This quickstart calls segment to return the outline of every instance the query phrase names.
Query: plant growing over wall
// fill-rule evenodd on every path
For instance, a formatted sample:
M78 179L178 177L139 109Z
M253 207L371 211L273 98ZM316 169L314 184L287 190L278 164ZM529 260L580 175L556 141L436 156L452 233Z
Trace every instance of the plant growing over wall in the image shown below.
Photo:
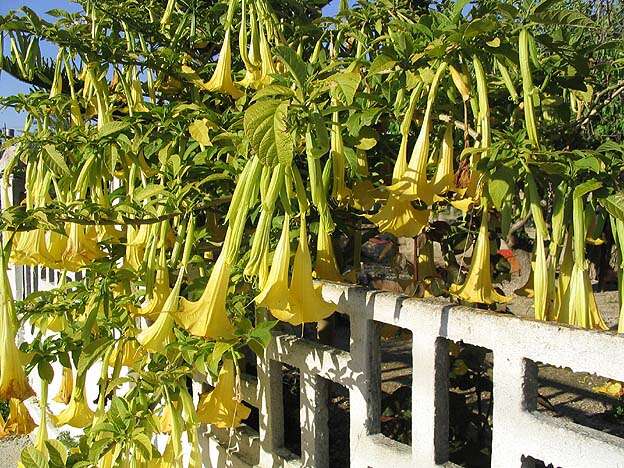
M619 89L595 80L594 67L621 74L622 43L589 37L598 27L591 11L583 13L552 0L536 4L442 2L427 10L408 2L364 2L331 18L320 18L321 2L250 0L80 1L81 13L51 12L52 23L25 7L0 18L0 36L5 46L0 69L34 86L30 93L3 99L3 104L28 113L23 134L4 143L16 149L4 172L5 182L22 171L25 181L25 197L4 208L0 217L4 243L2 273L8 264L50 267L61 272L58 287L14 303L5 273L1 282L0 396L11 401L11 418L22 417L22 424L7 424L15 432L33 430L21 401L32 394L25 375L40 378L41 420L85 429L78 448L70 454L40 427L36 443L22 454L23 466L201 465L198 423L234 428L248 415L239 381L245 348L261 355L278 320L297 326L325 319L334 311L313 279L349 280L336 258L331 233L356 231L366 217L379 232L426 239L414 279L421 295L435 294L494 309L508 301L491 280L493 244L508 237L516 220L526 218L535 233L532 284L536 318L603 330L587 271L586 246L611 232L621 253L624 231L620 186L624 148L615 140L581 138L576 128L592 115L600 97ZM447 252L457 249L438 234L443 216L466 249L475 244L466 269L449 256L449 273L441 282L432 263L431 241L438 238ZM61 413L47 415L47 388L60 364L67 385ZM217 386L195 403L188 387L194 373L210 374ZM52 42L59 49L55 60L41 57L40 41ZM19 327L33 327L33 337L17 349L15 338ZM156 434L169 434L165 451L158 451L152 441ZM96 402L90 402L88 381L98 383ZM606 51L610 60L597 66L593 59ZM182 434L192 450L183 457Z

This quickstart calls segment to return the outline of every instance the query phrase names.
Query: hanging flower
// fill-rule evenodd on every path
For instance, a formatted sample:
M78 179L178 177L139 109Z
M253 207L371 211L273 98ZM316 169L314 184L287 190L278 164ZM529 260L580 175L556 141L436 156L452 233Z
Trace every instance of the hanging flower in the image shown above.
M175 315L176 321L192 335L213 339L228 337L233 333L234 329L226 313L226 303L231 267L227 260L226 249L224 249L216 261L205 289L198 301L192 302L182 298L179 309Z
M161 312L168 297L171 292L171 288L169 284L169 273L168 268L166 266L158 266L156 272L154 286L151 294L148 300L139 308L135 310L136 314L147 318L150 320L156 320Z
M446 128L439 152L440 156L438 162L436 173L433 180L433 191L435 194L434 199L441 199L441 196L450 191L456 191L455 182L455 174L453 156L453 124L449 123Z
M487 205L484 201L482 218L478 236L474 248L470 267L463 285L454 284L449 288L449 292L453 295L464 301L472 303L490 304L497 303L505 303L512 299L496 292L492 284L490 265L490 244L488 226L488 216Z
M65 425L68 425L77 428L83 428L91 425L94 417L94 413L87 404L84 394L84 383L77 383L73 391L68 405L57 415L53 417L54 424L58 427Z
M18 399L12 397L9 401L9 417L4 425L4 431L6 435L28 435L37 427L24 403Z
M321 216L318 233L317 243L316 264L315 271L318 278L338 282L342 282L342 276L339 271L334 253L331 235L330 224L326 216Z
M53 399L55 401L67 405L70 401L74 386L73 371L71 367L63 367L61 383L59 390L57 394Z
M0 251L0 375L0 399L7 400L14 398L24 400L35 394L29 384L22 363L22 352L16 347L17 318L15 312L15 307L5 266L4 256Z
M430 209L416 209L409 198L403 196L391 194L386 203L379 212L373 215L365 215L370 221L377 225L380 231L390 233L398 237L414 237L421 233L423 229L427 226L430 213Z
M205 89L209 91L226 93L230 95L235 99L240 98L243 94L235 85L232 79L231 62L232 61L231 52L230 30L229 27L226 31L224 41L219 56L215 70L211 78L204 86Z
M200 395L197 411L197 415L200 422L213 425L219 428L234 428L239 426L243 420L247 418L250 414L251 410L240 401L236 394L236 379L234 365L233 361L228 359L224 361L215 387L211 392Z
M288 305L288 278L290 259L290 248L289 225L290 219L287 213L284 217L281 235L274 253L269 274L263 285L261 292L256 296L255 301L258 306L267 308L271 311L275 309L278 310L286 309Z
M301 215L301 219L298 246L295 256L288 297L288 307L284 310L271 310L272 314L281 320L294 325L311 322L317 322L330 316L335 311L335 305L327 302L322 297L321 286L313 283L312 267L307 235L305 216Z
M84 266L89 265L95 260L104 256L104 252L100 249L94 236L90 236L86 231L85 227L76 223L71 223L69 227L69 232L67 246L64 254L64 261L63 265L67 271L76 271Z

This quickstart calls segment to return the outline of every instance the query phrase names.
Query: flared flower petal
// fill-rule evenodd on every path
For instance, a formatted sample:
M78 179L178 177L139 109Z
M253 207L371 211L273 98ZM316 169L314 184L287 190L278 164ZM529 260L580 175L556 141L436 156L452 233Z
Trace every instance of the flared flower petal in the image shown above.
M335 305L325 301L322 297L320 285L315 285L313 281L312 268L305 219L302 215L299 236L299 243L295 256L292 275L288 297L288 307L283 311L272 310L273 315L293 325L312 322L317 322L330 316L335 310Z
M77 428L83 428L91 425L94 417L94 413L88 405L84 396L84 388L77 386L75 387L68 405L57 415L52 418L56 426L60 427L64 425L68 425Z
M328 223L323 215L319 227L317 242L316 263L315 270L317 278L331 281L340 282L343 280L342 276L339 271L334 253L332 240Z
M234 428L239 426L243 420L247 418L250 414L251 410L238 399L236 393L236 379L234 365L232 360L225 360L221 369L216 386L211 392L201 395L199 401L197 411L197 415L200 422L213 425L219 428Z
M37 427L23 402L15 398L9 399L9 416L4 426L4 430L7 435L28 435Z
M233 333L234 328L226 314L226 303L231 267L226 258L226 251L224 250L217 259L214 266L205 289L198 301L192 302L182 298L179 309L175 315L176 321L192 335L213 339L228 337Z
M453 295L464 301L472 303L490 304L497 303L505 303L512 299L496 292L492 284L491 276L490 255L490 244L488 226L488 217L487 204L484 205L481 224L476 243L474 248L470 267L463 285L454 284L449 288L449 292Z
M418 209L414 208L410 200L399 195L391 194L386 203L379 212L373 215L365 215L370 221L377 225L380 231L390 233L398 237L414 237L421 233L423 228L427 225L430 213L429 209Z
M290 258L289 216L285 215L283 223L281 235L276 248L268 277L260 292L255 299L256 304L260 307L264 307L270 310L281 310L286 308L288 304L288 278Z
M61 382L61 384L57 395L52 399L56 402L61 403L66 405L70 403L72 392L73 394L74 383L73 372L72 368L63 367Z
M225 93L230 95L235 99L240 98L243 94L236 86L232 79L231 63L232 59L231 54L230 28L227 29L214 73L210 80L204 85L205 89L209 91Z

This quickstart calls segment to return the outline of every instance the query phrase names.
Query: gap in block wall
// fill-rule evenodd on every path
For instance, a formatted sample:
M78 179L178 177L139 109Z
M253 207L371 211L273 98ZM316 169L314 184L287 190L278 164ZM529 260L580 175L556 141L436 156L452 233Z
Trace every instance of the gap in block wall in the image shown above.
M381 432L384 436L407 445L411 445L412 403L412 350L413 338L410 330L386 324L376 323L379 328L381 356L381 383L380 422Z
M448 340L449 366L448 374L449 422L449 461L466 468L486 468L491 466L492 438L492 380L493 364L492 351L486 348Z
M563 418L574 423L619 437L624 439L624 385L598 375L581 372L574 372L568 368L564 368L537 362L538 374L537 411L542 414L556 418Z

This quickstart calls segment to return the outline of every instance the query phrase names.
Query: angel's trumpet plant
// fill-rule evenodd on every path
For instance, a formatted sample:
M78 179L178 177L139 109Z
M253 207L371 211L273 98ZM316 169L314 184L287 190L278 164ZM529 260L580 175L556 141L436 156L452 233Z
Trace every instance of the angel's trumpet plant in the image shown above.
M435 194L434 199L441 199L441 196L450 191L455 191L455 174L453 156L453 123L448 123L441 144L437 169L433 181L433 191Z
M9 401L9 416L4 426L4 430L7 435L28 435L37 427L23 401L12 397Z
M409 198L404 196L399 195L393 196L391 194L386 203L378 213L371 215L365 215L370 221L377 225L380 231L390 233L398 237L414 237L421 233L423 229L427 226L430 214L430 209L416 209Z
M71 367L63 367L61 382L61 384L57 395L52 399L56 402L61 403L66 405L69 404L73 392L74 384L73 371Z
M13 298L6 269L5 253L0 250L0 399L7 400L14 398L24 400L35 394L29 384L22 363L22 352L16 347L17 320Z
M55 426L60 427L64 425L68 425L77 428L83 428L92 424L94 416L94 413L86 402L84 391L84 378L80 379L75 385L68 405L57 415L52 417L55 425Z
M508 302L510 298L497 293L492 285L490 259L490 243L488 225L489 214L486 199L482 200L483 210L481 223L478 235L471 259L471 264L463 285L457 284L450 285L449 292L464 302L485 304L504 303Z
M255 301L258 306L268 308L273 314L273 310L283 310L287 308L288 304L288 287L290 255L289 216L285 214L283 222L282 230L273 258L268 276L264 282L260 293L256 296Z
M334 254L333 245L331 237L331 227L332 223L328 218L329 215L321 215L318 232L317 242L316 263L315 270L317 278L331 281L340 282L343 280L337 265L336 259Z
M213 339L229 337L235 330L227 315L226 308L226 302L231 266L227 258L226 247L216 261L205 289L200 298L194 302L181 298L179 310L175 316L178 323L190 333L197 336Z
M89 235L85 226L75 223L70 223L67 247L64 253L64 266L67 271L76 271L85 266L89 265L95 260L99 259L105 255L98 245L95 237Z
M535 317L536 320L546 320L548 312L549 300L548 294L549 290L548 281L549 280L548 265L545 249L543 235L538 228L536 231L536 254L533 274L534 305Z
M235 4L235 0L230 0L226 22L226 28L224 40L222 47L220 51L216 67L211 79L203 86L209 91L227 93L235 99L240 98L243 94L236 86L232 79L232 72L231 68L232 62L231 39L230 41L232 19L234 12Z
M389 187L391 194L407 196L410 200L420 199L428 205L433 201L433 191L431 185L428 181L426 171L429 158L430 140L430 130L432 118L433 108L437 95L439 84L447 67L446 63L442 62L438 67L429 89L426 108L418 138L413 149L407 169L403 174L398 182Z
M231 359L227 359L223 363L222 367L219 373L217 384L211 392L200 395L197 411L197 415L200 422L213 425L219 428L234 428L239 426L243 420L247 418L250 414L250 409L242 403L240 399L237 395L236 377L234 364Z
M180 270L174 286L169 293L157 318L150 326L139 333L136 338L140 345L152 353L162 353L167 345L171 343L174 337L173 329L176 319L176 315L180 307L180 298L179 296L183 278L190 254L194 235L194 218L191 217L186 228L186 236L184 246L183 257Z
M573 251L574 261L568 287L563 297L561 307L559 312L558 321L579 327L591 329L605 330L608 328L604 322L597 309L595 298L589 277L585 255L586 230L585 221L585 214L583 208L583 198L579 196L573 196Z
M311 322L317 322L330 316L335 311L335 305L327 302L322 297L321 286L314 284L313 280L311 259L308 242L305 216L302 214L300 223L299 240L298 246L295 256L288 297L288 305L286 310L271 310L272 314L281 320L294 325Z

